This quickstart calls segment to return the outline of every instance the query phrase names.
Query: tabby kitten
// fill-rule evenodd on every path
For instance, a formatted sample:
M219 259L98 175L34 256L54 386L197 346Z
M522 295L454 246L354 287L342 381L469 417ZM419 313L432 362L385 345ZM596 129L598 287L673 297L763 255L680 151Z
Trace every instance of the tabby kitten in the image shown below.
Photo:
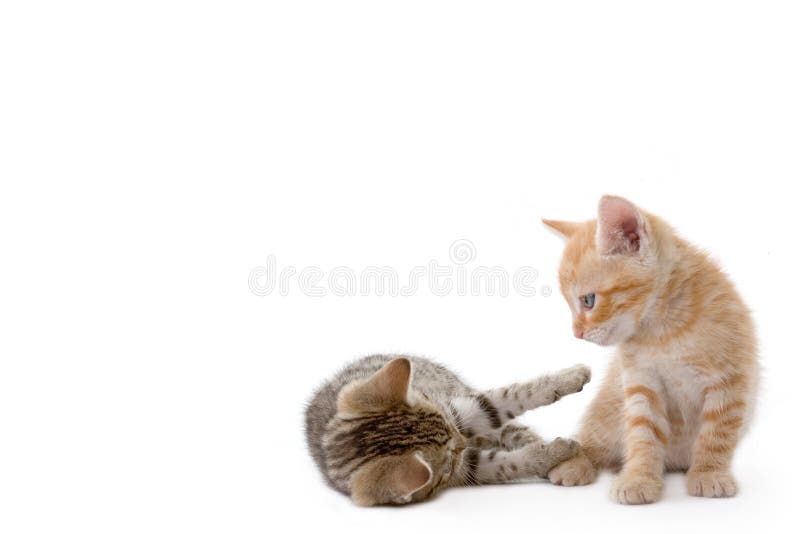
M447 486L494 483L535 476L544 477L559 463L575 456L579 450L578 442L559 438L548 443L526 427L512 421L526 411L555 402L562 396L579 391L590 378L590 370L584 366L577 366L527 382L481 392L472 389L446 368L423 358L373 355L352 363L317 390L306 410L306 437L310 452L327 481L332 487L348 495L359 505L400 504L425 500Z
M580 223L544 220L567 240L560 268L560 288L572 311L574 336L601 345L619 345L600 390L585 415L578 435L583 453L549 472L550 481L567 486L588 484L595 480L598 468L623 466L611 489L611 498L623 504L651 503L661 498L664 470L688 470L688 493L698 497L731 497L738 489L730 470L734 449L752 417L759 375L754 327L748 310L729 279L706 254L684 241L663 220L642 210L624 198L605 196L600 200L597 220Z

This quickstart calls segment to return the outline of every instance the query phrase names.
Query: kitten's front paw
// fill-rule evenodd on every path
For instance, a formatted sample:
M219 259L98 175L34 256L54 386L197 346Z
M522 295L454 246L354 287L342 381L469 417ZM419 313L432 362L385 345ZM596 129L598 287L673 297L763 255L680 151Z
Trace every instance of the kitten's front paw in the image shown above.
M565 395L581 391L584 385L591 380L591 369L587 366L579 364L564 370L558 373L558 380L555 390L555 399L556 401Z
M549 443L546 443L541 441L527 445L521 449L526 459L526 468L528 473L534 476L545 477L557 465L567 460L576 456L580 450L580 444L576 441L569 439L561 438L557 438Z
M597 471L591 461L582 453L558 465L548 473L548 478L553 484L567 486L575 486L591 484L596 479Z
M729 472L720 471L700 472L690 470L687 475L687 480L688 494L700 497L733 497L737 492L737 485L735 480Z
M580 450L580 444L574 440L559 437L548 444L548 451L555 462L560 463L576 456Z
M658 477L643 475L631 475L623 473L617 477L612 485L610 498L621 504L649 504L657 501L661 496L663 488L663 481Z

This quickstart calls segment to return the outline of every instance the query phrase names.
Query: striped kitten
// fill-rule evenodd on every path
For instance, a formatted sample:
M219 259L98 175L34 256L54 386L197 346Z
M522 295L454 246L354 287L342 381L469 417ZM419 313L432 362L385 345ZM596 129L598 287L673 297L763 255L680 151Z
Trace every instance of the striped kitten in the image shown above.
M353 362L317 390L306 410L306 434L309 450L328 483L334 488L351 496L358 505L401 504L425 500L446 486L505 482L526 477L545 477L553 467L577 454L580 446L574 441L559 438L548 443L526 427L513 422L515 417L531 409L557 401L561 396L580 391L590 378L590 370L584 366L577 366L527 382L482 392L470 388L449 370L426 359L374 355Z
M730 281L707 255L680 238L665 222L620 197L602 197L597 220L580 223L543 221L568 240L560 268L560 287L572 311L574 336L602 345L619 345L600 391L586 412L579 435L584 452L549 473L550 481L567 486L589 484L596 478L597 468L623 466L612 487L611 498L623 504L652 503L661 497L664 470L688 470L688 493L699 497L732 497L738 490L730 469L734 449L752 417L759 373L754 327L748 310Z

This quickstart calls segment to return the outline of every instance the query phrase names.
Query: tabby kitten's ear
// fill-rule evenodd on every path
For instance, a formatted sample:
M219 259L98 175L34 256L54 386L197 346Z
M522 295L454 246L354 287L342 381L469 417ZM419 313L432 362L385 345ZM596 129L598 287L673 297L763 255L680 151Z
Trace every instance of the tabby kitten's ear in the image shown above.
M579 227L581 223L546 219L542 219L543 223L561 237L568 240L576 231Z
M599 203L596 236L596 244L598 252L602 255L622 254L627 255L638 255L646 249L649 241L649 233L647 221L642 212L632 202L620 197L607 195L602 197Z
M337 403L338 411L343 414L356 414L388 409L399 404L407 403L411 368L410 361L406 358L397 358L387 363L371 377L365 381L352 383L341 390Z
M432 471L425 461L416 453L400 457L394 456L377 459L356 472L351 481L351 495L356 504L364 506L393 503L397 504L410 502L413 494L430 483L432 476Z

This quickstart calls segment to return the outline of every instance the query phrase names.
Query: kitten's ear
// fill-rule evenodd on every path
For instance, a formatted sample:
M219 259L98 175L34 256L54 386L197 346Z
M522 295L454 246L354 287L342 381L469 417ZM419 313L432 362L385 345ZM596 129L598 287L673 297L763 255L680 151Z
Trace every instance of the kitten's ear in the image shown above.
M368 464L356 472L351 481L351 495L356 504L367 506L379 504L398 504L410 502L413 494L429 484L433 476L431 468L418 454L410 454L402 457L389 457L376 460Z
M551 229L561 237L568 240L577 230L581 223L544 219L543 217L542 223Z
M372 389L375 396L389 403L406 402L407 398L411 372L411 364L409 359L405 358L397 358L387 363L369 379L367 386Z
M424 460L417 454L413 454L405 457L394 469L388 481L389 486L400 502L410 502L412 495L419 490L428 485L433 477L432 470Z
M338 408L340 412L354 414L362 413L382 409L386 409L399 404L407 403L411 369L411 362L406 358L397 358L387 363L366 381L354 383L342 389L338 399Z
M637 255L646 249L649 239L649 230L647 220L641 211L632 202L620 197L607 195L602 197L599 203L596 236L596 244L598 252L603 255L621 254L632 255Z

